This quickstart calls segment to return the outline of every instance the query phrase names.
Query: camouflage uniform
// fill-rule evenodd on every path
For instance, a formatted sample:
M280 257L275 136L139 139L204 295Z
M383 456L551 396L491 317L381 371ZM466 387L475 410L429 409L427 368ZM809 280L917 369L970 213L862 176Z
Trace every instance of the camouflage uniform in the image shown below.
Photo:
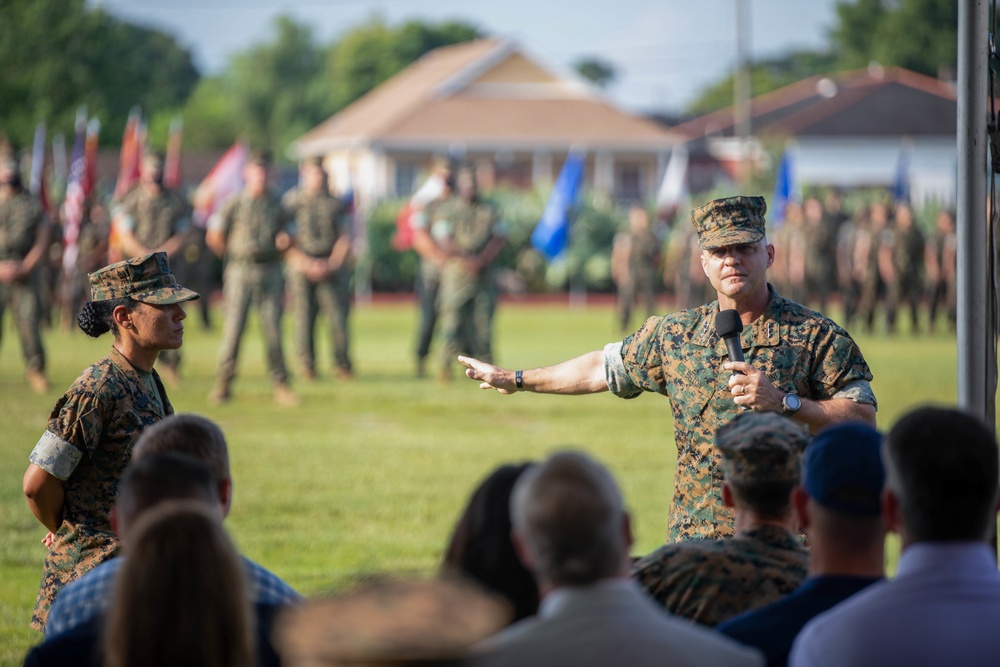
M741 533L733 538L717 540L698 540L664 546L639 561L634 567L633 575L652 597L670 613L712 627L741 613L763 606L793 592L806 577L808 565L808 553L799 540L781 526L763 525Z
M653 598L671 613L713 627L734 616L764 605L792 592L807 575L808 553L787 528L779 524L758 522L751 517L746 529L732 539L700 540L679 544L668 544L638 562L632 574ZM725 479L733 489L747 489L747 493L777 483L789 491L799 483L802 453L810 439L805 427L777 413L746 412L719 429L715 437L715 446L721 456ZM753 511L754 507L734 495L733 499L743 511ZM792 511L789 496L786 506L787 517Z
M53 408L46 429L31 454L30 461L64 482L65 498L63 520L45 560L41 585L32 620L32 627L42 630L50 607L61 587L118 554L119 542L110 525L109 516L116 499L118 481L131 456L132 448L144 428L174 412L156 372L147 373L132 366L114 347L107 357L85 370Z
M670 397L678 456L669 521L668 542L701 537L714 538L733 534L733 512L723 506L720 491L722 479L719 456L713 444L716 429L740 413L727 386L730 373L722 368L729 356L724 342L715 332L714 320L719 309L717 301L698 308L649 319L637 332L605 348L605 364L609 389L622 398L632 398L647 390ZM740 334L746 362L761 370L778 390L816 400L847 398L863 404L877 404L869 383L873 376L860 351L848 333L828 319L778 295L769 284L770 298L765 312Z
M923 235L913 222L908 229L896 229L892 237L892 261L895 279L888 287L886 310L887 324L889 332L894 331L897 312L902 305L907 304L910 308L912 327L915 333L919 327L919 303L923 295L923 274L925 242Z
M938 269L938 277L929 287L929 321L932 332L935 324L940 306L944 303L949 324L954 329L957 318L957 283L955 279L955 266L954 261L957 255L957 235L953 230L945 231L938 230L928 243L928 251L934 256ZM948 261L952 262L951 267L945 268Z
M0 332L2 332L2 316L6 306L11 308L18 332L27 369L31 371L43 371L45 367L45 356L40 333L41 315L40 272L36 270L22 279L8 284L0 284ZM40 228L47 223L42 207L37 198L22 190L8 199L0 200L0 260L22 261L34 245Z
M417 286L417 290L420 307L420 321L416 354L419 362L425 359L429 353L438 316L438 302L441 280L441 268L432 261L421 257ZM427 229L433 240L435 229L428 229L430 221L434 219L436 210L443 202L435 200L426 205L424 209L413 214L410 224L413 229Z
M837 235L836 252L837 274L838 284L840 291L843 313L842 321L845 326L849 326L856 312L860 295L860 284L857 279L854 267L854 250L859 228L858 223L852 219L846 219L839 227Z
M855 270L864 278L861 282L861 294L858 307L858 315L869 331L874 330L875 315L879 302L885 299L886 286L879 264L880 248L891 246L893 242L891 230L886 229L883 224L870 220L869 226L858 230L855 239Z
M65 287L65 310L67 323L75 322L84 303L89 300L88 274L104 266L107 261L107 246L110 234L110 225L106 218L95 220L87 210L81 223L78 240L79 255L70 284Z
M276 243L277 236L288 227L288 217L279 200L270 194L255 199L241 192L230 199L209 223L226 238L226 267L224 273L225 322L217 372L217 385L227 388L235 375L239 346L251 304L257 303L260 310L262 333L266 341L269 378L276 384L284 384L288 378L282 350L281 329L283 282L279 252Z
M656 291L656 269L660 253L660 243L653 232L647 229L637 233L634 229L622 234L628 238L624 242L628 244L629 252L627 266L629 276L618 285L618 308L619 322L624 330L627 327L635 304L640 301L645 307L646 316L655 313Z
M53 408L44 432L30 455L30 462L63 482L62 522L46 557L41 585L31 624L38 630L44 627L50 606L61 587L117 554L119 543L111 527L109 515L116 499L118 481L131 456L132 448L144 428L174 413L156 370L147 372L133 366L115 347L107 357L85 370ZM198 294L176 284L165 253L160 252L110 265L90 275L91 297L95 301L129 297L137 301L157 305L175 304L198 298Z
M503 228L494 205L480 201L467 202L457 195L443 202L435 211L432 226L447 226L449 254L442 270L439 298L441 325L444 339L443 368L447 371L458 354L470 355L488 361L492 360L492 324L497 295L494 272L491 267L487 267L477 274L467 269L464 259L482 251L494 237L503 235Z
M821 219L809 219L806 230L806 274L809 296L817 298L819 311L825 311L828 298L836 289L838 279L836 260L837 240L839 229L839 220L824 214Z
M335 365L340 370L350 372L352 368L349 352L348 318L350 306L350 289L351 271L346 261L336 272L317 282L313 282L302 272L291 266L288 277L289 289L294 305L297 339L297 349L302 366L310 373L315 373L315 323L320 310L324 312L331 326ZM283 197L282 204L294 221L294 238L298 249L313 259L327 259L338 240L351 235L351 223L345 206L341 200L326 192L311 194L294 188Z
M147 249L153 250L161 247L170 239L176 235L186 233L190 227L191 209L187 202L174 191L163 189L155 196L150 196L142 186L137 186L126 194L118 207L117 216L118 223L133 234L138 242ZM177 368L180 361L179 350L165 350L159 355L158 364L165 367Z

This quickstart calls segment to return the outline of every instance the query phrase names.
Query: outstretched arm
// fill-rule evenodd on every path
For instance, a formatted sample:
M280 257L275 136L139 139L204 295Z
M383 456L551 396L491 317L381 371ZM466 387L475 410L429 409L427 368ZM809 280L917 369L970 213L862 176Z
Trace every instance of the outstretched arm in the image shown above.
M597 350L556 365L523 371L523 391L542 393L573 395L600 393L608 390L604 367L604 351ZM468 367L465 373L471 379L480 381L480 389L495 389L503 394L513 394L520 390L516 386L515 371L502 368L469 357L459 356L458 361Z

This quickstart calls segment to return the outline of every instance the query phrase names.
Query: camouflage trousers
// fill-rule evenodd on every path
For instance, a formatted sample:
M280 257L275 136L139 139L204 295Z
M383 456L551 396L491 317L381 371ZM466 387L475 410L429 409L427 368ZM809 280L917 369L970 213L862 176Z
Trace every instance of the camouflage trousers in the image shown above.
M940 280L930 286L929 295L929 326L933 331L939 311L943 304L949 324L953 329L957 319L957 284L953 281Z
M17 282L0 286L0 334L1 336L4 309L10 308L15 323L27 369L41 371L45 369L45 356L41 338L41 313L39 288L37 279L33 277L25 282Z
M633 310L638 305L642 305L644 309L644 314L646 318L655 314L656 308L656 277L654 272L637 272L632 273L629 280L621 282L617 289L617 309L619 323L623 331L630 331L629 324Z
M438 300L440 288L440 277L436 275L428 275L429 272L422 272L418 278L417 291L420 313L420 319L416 354L419 359L427 357L429 353L438 317Z
M442 276L438 300L440 325L443 339L442 369L448 373L457 355L469 355L488 362L492 361L492 323L495 310L497 295L492 273L477 277L447 266Z
M231 264L225 269L223 284L225 318L217 372L217 383L227 386L235 376L239 349L251 306L259 308L261 332L266 344L268 373L270 380L275 383L284 383L288 379L283 355L281 329L283 282L280 263L262 264Z
M350 372L352 365L349 354L349 337L348 320L350 309L350 272L344 270L318 282L311 282L302 272L291 272L288 277L288 289L291 299L295 325L296 351L302 368L310 372L315 372L315 328L320 311L327 318L331 333L335 367Z
M64 520L45 558L41 583L31 621L31 627L40 631L44 629L50 609L59 591L67 584L81 577L101 563L118 555L119 547L119 540L114 534L87 529Z
M887 325L889 332L894 331L898 312L904 306L909 306L913 332L919 329L919 305L922 297L923 283L918 274L900 272L893 283L888 286L886 302L886 313Z

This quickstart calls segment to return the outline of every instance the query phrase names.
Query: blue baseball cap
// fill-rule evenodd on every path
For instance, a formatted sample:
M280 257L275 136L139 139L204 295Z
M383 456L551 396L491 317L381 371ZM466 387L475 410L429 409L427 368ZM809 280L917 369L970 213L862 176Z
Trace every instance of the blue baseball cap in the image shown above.
M821 430L807 447L803 459L803 485L807 493L821 506L841 513L859 516L877 516L880 512L880 498L885 478L885 470L881 455L882 435L869 425L859 422L849 422L831 426Z

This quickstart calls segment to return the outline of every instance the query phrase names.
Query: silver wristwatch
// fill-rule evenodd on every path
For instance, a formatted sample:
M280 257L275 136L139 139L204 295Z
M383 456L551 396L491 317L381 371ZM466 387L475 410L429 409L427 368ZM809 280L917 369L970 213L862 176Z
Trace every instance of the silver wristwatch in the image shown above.
M783 414L790 416L795 414L801 407L801 400L795 393L786 393L782 400L782 410Z

